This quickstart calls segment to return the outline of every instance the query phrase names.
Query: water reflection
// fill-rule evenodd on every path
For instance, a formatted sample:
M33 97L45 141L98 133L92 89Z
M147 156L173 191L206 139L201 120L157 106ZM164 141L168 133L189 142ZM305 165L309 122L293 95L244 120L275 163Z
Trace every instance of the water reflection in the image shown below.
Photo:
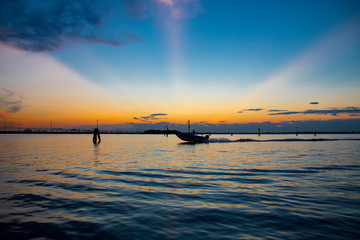
M98 144L93 144L94 161L96 163L100 162L99 161L100 151L100 145Z

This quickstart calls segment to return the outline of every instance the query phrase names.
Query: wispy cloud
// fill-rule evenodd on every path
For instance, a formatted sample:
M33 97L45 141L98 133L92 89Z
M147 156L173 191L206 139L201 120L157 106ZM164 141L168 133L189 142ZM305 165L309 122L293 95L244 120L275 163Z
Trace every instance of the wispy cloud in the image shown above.
M160 3L163 3L169 5L174 5L174 0L156 0Z
M21 110L22 108L23 107L19 104L15 104L17 105L12 105L7 108L7 112L10 113L15 113Z
M139 120L145 122L149 122L153 120L157 120L166 119L165 115L166 116L169 114L161 113L153 113L155 114L146 115L148 116L133 117L134 120Z
M319 104L319 102L309 102L309 104L315 105Z
M311 109L303 111L294 111L278 112L267 114L270 115L285 115L304 114L308 114L325 115L329 115L337 116L340 114L359 114L360 112L360 108L356 107L346 107L344 108L336 108L320 110L315 110Z
M252 112L256 112L264 110L263 108L254 108L252 109L243 109L240 111L237 112L240 113L241 113L249 111Z
M19 112L22 108L23 110L23 105L22 96L10 90L4 88L0 88L0 106L1 118L6 118L8 114L6 113L14 113Z
M0 43L20 49L33 52L54 51L61 49L73 42L94 43L108 44L118 46L139 40L135 35L126 33L121 34L115 38L107 36L101 32L102 25L107 11L111 8L101 1L90 1L82 0L74 1L70 0L48 1L37 1L37 2L21 0L15 0L11 1L0 1ZM121 1L124 7L131 6L128 4L124 4L128 1Z
M168 9L172 18L177 19L188 18L192 18L196 17L199 13L204 12L204 10L201 5L200 6L199 0L157 0L155 1L162 5Z
M268 112L285 112L289 110L284 110L274 109L270 109L272 110L268 110Z

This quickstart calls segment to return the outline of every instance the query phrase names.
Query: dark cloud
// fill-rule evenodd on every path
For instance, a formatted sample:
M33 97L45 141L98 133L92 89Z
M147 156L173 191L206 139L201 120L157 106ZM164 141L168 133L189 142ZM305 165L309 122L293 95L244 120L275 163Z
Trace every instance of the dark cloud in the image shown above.
M315 105L319 104L319 102L309 102L309 104Z
M150 114L151 118L154 118L155 120L155 117L162 116L167 116L167 114L163 113L157 113L153 114Z
M9 106L6 111L6 112L11 113L15 113L19 111L23 108L20 104L16 104L16 105Z
M238 111L238 113L242 113L246 111L256 111L254 112L259 111L265 110L262 108L255 108L253 109L243 109L240 111Z
M202 122L192 123L191 125L192 127L197 126L206 126L213 125L211 124L206 121L200 121Z
M59 0L55 1L35 0L4 0L0 2L0 42L13 47L24 50L33 52L54 51L61 49L74 42L87 43L95 43L108 44L118 46L139 40L135 35L127 33L120 33L115 37L110 37L101 31L104 20L110 8L104 2L97 0L92 1L82 0ZM124 8L119 14L125 14L132 6L132 9L136 8L135 1L120 1L120 5Z
M270 109L272 110L268 110L268 112L286 112L289 110L282 110L274 109Z
M22 97L14 92L4 88L1 88L0 91L0 111L8 113L15 113L20 111L23 107ZM3 118L7 115L3 114L2 117Z
M330 115L337 116L340 114L356 114L360 113L360 108L354 107L348 107L344 108L336 108L321 110L314 110L296 111L291 111L283 112L271 113L267 115L285 115L304 114L310 114L325 115L329 114Z
M132 18L136 18L141 19L148 17L149 13L146 11L149 10L149 5L147 4L151 4L151 1L145 0L125 0L124 3L125 9L126 7L128 13Z
M151 114L147 116L133 117L134 120L139 120L144 122L148 122L152 120L166 119L164 117L168 115L164 113L153 113L155 114Z
M280 112L270 113L267 115L289 115L303 113L301 112L291 111L288 111L284 112Z

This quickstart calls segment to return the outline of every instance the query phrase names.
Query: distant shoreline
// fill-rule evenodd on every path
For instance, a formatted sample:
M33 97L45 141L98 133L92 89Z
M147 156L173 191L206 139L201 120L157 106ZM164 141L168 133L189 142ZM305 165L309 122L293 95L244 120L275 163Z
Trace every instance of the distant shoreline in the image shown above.
M262 132L261 135L269 135L273 134L286 135L297 135L295 134L302 135L335 134L360 134L360 132L353 131L349 132L343 131L325 132L315 132L305 131L303 132ZM56 131L4 131L0 131L0 134L93 134L93 131L75 132L67 131L69 132L63 131L62 132ZM175 131L164 131L142 132L110 131L103 131L99 130L101 134L130 134L135 135L133 134L140 135L176 135ZM258 135L258 132L198 132L198 134L202 134L223 135Z

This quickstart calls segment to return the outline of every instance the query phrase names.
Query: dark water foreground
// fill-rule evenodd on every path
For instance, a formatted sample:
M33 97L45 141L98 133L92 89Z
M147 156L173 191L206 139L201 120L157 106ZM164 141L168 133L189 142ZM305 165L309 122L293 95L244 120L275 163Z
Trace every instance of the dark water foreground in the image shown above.
M323 139L348 139L333 141L267 141L280 140L285 136L268 136L260 141L237 141L248 136L235 136L228 141L220 136L208 144L181 144L175 136L123 135L104 135L100 145L94 145L88 135L0 135L0 239L358 239L360 232L360 140L349 140L360 136L318 136Z

